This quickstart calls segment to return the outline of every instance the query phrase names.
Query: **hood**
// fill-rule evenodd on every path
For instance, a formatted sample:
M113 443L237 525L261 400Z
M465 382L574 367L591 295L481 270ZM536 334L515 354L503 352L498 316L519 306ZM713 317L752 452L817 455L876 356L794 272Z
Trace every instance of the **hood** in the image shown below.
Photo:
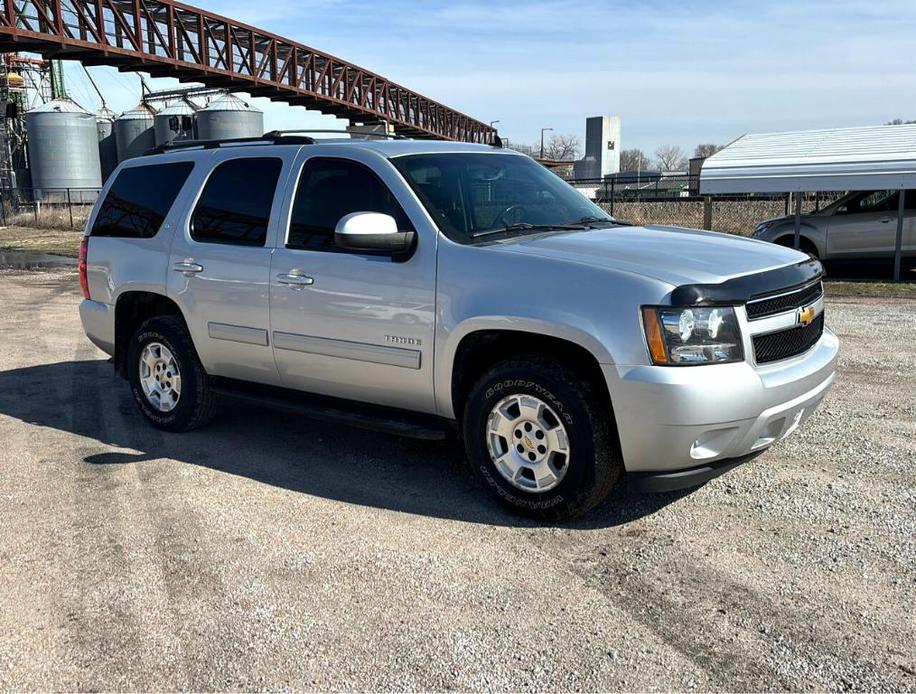
M803 261L807 256L795 250L738 236L674 227L651 226L647 227L621 227L514 239L491 246L495 251L528 254L621 271L654 278L675 286L686 284L715 284L739 276L763 272Z

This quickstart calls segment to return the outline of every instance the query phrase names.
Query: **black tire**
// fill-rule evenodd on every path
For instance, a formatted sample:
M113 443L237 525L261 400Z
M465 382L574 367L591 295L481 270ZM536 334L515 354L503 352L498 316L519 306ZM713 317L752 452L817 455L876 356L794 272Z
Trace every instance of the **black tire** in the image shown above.
M532 356L515 358L501 362L488 370L471 390L463 415L463 435L469 462L474 473L488 490L513 511L545 521L558 521L582 515L606 499L620 479L623 468L613 414L605 396L589 378L566 363L554 359ZM514 394L533 395L549 406L561 418L569 439L570 453L565 475L555 488L540 493L521 490L509 482L499 471L491 458L487 441L487 423L490 412L504 398Z
M820 258L818 250L814 243L804 236L800 240L800 251L806 253L814 259L818 259ZM794 234L789 236L784 236L775 241L776 245L794 249Z
M127 367L128 379L134 400L143 416L155 427L170 432L185 432L200 428L213 419L216 407L215 397L210 388L209 379L200 362L190 336L182 319L174 316L160 316L145 321L131 338L127 355ZM166 413L160 411L149 403L140 384L140 356L146 346L153 342L159 342L171 351L179 370L182 382L180 396L174 409Z

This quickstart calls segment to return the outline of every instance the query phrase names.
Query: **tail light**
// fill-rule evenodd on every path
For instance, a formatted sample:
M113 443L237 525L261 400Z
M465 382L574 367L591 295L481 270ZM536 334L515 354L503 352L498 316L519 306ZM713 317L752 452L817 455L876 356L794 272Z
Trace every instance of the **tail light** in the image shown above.
M79 265L78 263L80 283L83 295L86 300L91 299L90 295L88 282L87 265L89 240L89 236L84 236L81 242L79 250Z

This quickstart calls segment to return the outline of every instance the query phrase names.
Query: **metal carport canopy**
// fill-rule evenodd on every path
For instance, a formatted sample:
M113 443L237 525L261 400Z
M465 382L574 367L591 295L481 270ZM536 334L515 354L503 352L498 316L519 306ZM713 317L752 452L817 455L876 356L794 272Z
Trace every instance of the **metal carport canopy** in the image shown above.
M735 193L771 193L868 190L916 189L916 124L745 135L707 159L701 169L700 192L705 195Z
M903 190L916 188L916 124L898 125L745 135L707 159L701 168L700 191L702 195L737 193L797 193L829 191ZM894 253L894 279L899 282L901 275L905 195L900 193L898 203L896 239ZM795 195L795 249L800 248L800 225L803 195Z

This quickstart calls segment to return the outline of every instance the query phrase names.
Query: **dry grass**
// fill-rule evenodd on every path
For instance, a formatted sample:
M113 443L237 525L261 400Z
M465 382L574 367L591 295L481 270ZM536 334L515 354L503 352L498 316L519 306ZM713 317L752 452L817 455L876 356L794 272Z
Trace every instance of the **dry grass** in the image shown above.
M16 226L0 228L0 251L21 251L59 255L70 257L78 257L78 250L82 235L80 231L71 229L63 230Z
M11 227L28 227L40 229L76 230L82 230L85 226L92 208L87 205L73 206L71 224L71 215L66 206L42 206L36 213L35 209L16 213L8 213L6 217L6 224Z
M916 299L916 281L908 281L897 283L878 280L858 280L854 281L825 281L825 294L831 298L854 297L876 297L885 298ZM909 274L916 275L916 272Z

